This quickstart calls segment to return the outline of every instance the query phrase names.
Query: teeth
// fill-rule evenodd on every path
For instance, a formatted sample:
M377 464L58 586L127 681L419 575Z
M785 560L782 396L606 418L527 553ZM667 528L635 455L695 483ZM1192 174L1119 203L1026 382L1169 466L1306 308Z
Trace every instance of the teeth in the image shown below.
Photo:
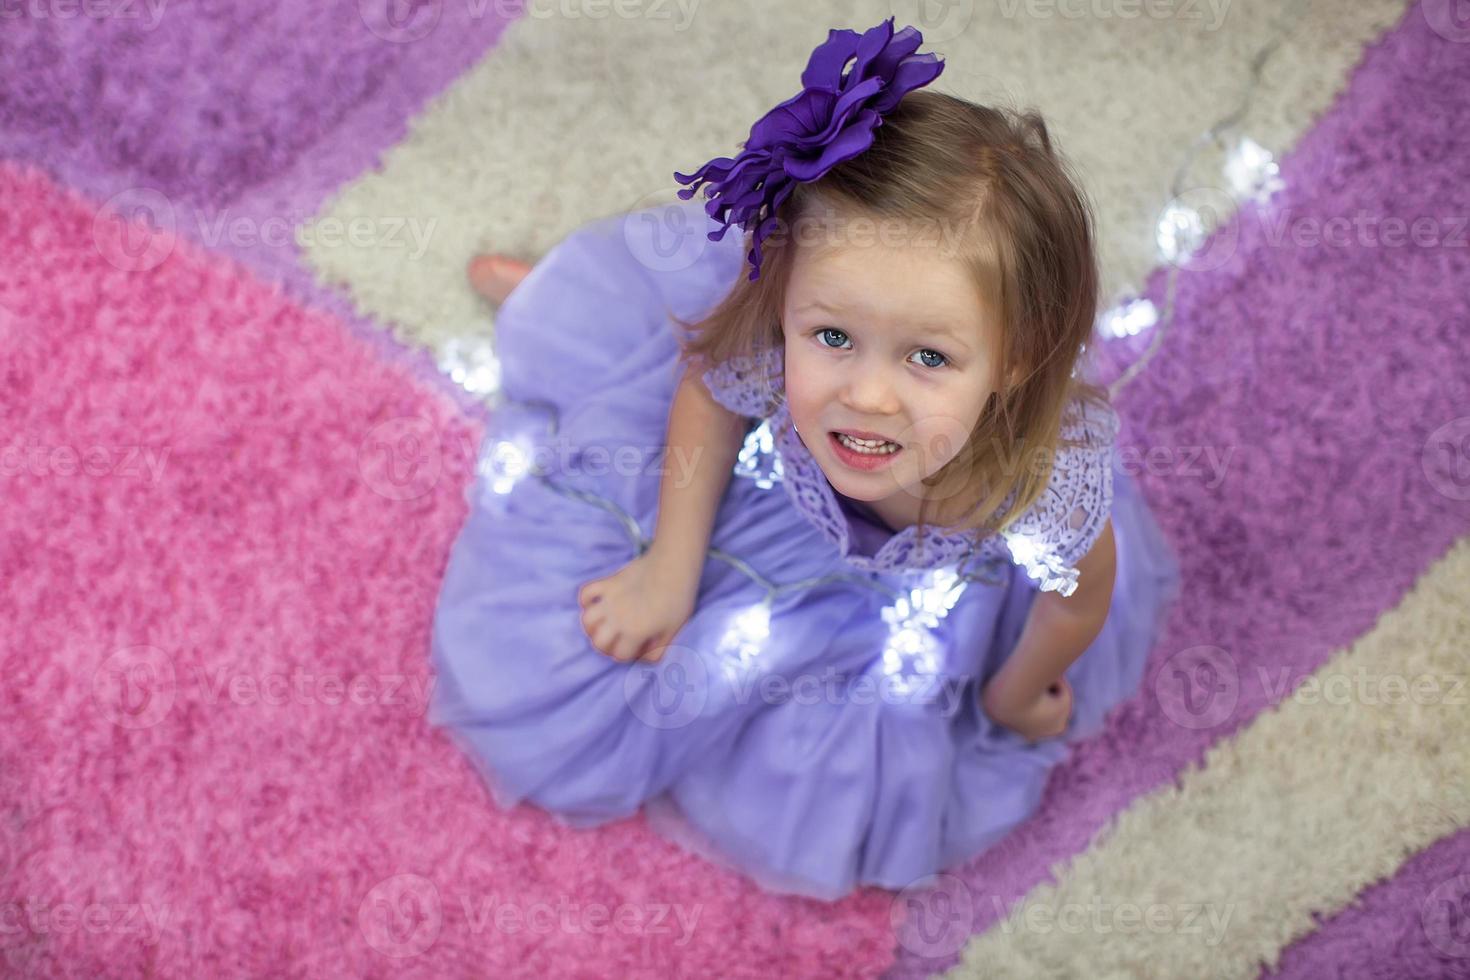
M847 447L856 452L867 454L883 455L890 454L897 451L899 447L895 443L883 441L859 440L842 433L837 433L838 439Z

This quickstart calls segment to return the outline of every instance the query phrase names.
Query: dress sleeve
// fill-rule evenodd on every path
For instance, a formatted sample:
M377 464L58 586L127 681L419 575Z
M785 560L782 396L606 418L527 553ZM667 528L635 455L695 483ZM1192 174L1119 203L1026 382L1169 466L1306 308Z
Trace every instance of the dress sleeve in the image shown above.
M1039 585L1039 591L1057 591L1066 597L1075 591L1079 573L1076 566L1100 536L1111 512L1113 496L1113 451L1121 425L1113 407L1074 399L1062 423L1061 438L1077 443L1058 447L1050 480L1042 496L1003 533L1013 558Z
M703 373L701 377L716 402L735 413L749 418L764 419L775 411L784 396L783 351L779 346L766 349L755 355L740 355L718 364Z

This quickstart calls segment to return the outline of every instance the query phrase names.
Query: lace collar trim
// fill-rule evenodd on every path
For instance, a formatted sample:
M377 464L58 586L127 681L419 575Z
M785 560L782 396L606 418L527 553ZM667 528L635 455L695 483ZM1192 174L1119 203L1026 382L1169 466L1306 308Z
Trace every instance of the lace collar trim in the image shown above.
M783 397L774 412L767 418L782 465L784 487L798 509L814 518L814 522L849 564L864 571L885 571L903 569L930 569L953 565L975 552L976 532L963 530L949 534L933 524L925 524L921 537L917 524L895 532L883 527L890 536L873 554L863 554L855 549L853 519L842 506L837 494L796 430Z

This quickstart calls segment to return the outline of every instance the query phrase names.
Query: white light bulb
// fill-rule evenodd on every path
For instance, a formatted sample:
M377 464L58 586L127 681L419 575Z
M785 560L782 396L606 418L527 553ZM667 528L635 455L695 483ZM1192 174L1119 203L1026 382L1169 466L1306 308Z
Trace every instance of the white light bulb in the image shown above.
M498 392L500 385L500 363L491 343L482 339L456 336L445 343L439 362L439 369L471 393L489 395Z
M1157 225L1156 240L1160 256L1167 262L1176 263L1190 255L1205 238L1205 228L1199 212L1176 201L1171 203L1165 210Z
M919 583L882 610L881 617L890 627L880 663L882 669L896 693L906 696L930 683L942 669L943 647L935 631L940 622L957 602L966 585L959 582L958 573L949 567L921 572Z
M1054 590L1066 597L1075 591L1078 574L1076 569L1067 567L1054 553L1029 536L1019 532L1004 532L1003 537L1016 563L1021 565L1032 579L1038 582L1043 590Z
M734 470L734 475L751 479L762 489L768 489L783 478L783 466L779 455L776 451L769 420L765 420L747 435L737 458Z
M1159 311L1151 300L1139 298L1113 308L1104 318L1099 330L1105 337L1132 337L1156 325L1159 318Z
M1238 200L1266 201L1285 184L1279 177L1279 168L1270 152L1249 138L1243 138L1229 157L1224 167L1224 174L1229 184L1232 195Z
M485 477L490 490L499 495L508 494L519 479L531 470L531 447L528 439L519 437L511 439L499 439L492 443L480 461L479 472Z
M748 608L735 617L722 636L717 647L717 653L722 659L728 672L742 672L750 668L762 650L769 633L771 607L768 600Z

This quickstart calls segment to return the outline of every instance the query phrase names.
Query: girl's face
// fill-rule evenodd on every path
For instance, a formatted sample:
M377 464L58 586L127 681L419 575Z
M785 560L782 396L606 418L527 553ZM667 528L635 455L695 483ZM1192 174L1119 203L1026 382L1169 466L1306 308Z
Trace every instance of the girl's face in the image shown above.
M998 325L991 320L965 266L934 248L845 243L820 247L798 246L783 303L784 379L788 407L799 436L837 492L870 505L891 524L915 524L919 502L926 490L919 481L938 471L962 449L994 388L999 342ZM836 433L871 434L889 443L877 454L843 444Z

